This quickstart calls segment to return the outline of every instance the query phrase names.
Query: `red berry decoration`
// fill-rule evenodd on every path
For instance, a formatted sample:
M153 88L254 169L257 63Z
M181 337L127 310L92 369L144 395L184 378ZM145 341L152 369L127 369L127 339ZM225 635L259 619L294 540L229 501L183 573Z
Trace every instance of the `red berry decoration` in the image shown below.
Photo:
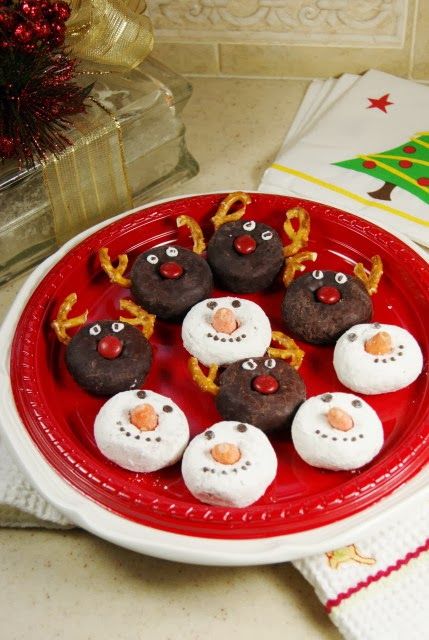
M25 44L30 42L33 37L33 31L32 27L24 23L22 23L17 25L14 31L14 35L17 42Z
M45 20L41 20L34 22L33 29L35 36L39 39L44 39L48 37L51 33L51 28L49 23Z
M277 379L270 375L260 375L253 378L251 385L253 390L264 395L269 395L274 393L278 390L279 386Z
M86 111L85 100L92 87L83 88L74 82L77 61L73 60L63 48L66 30L65 22L70 16L70 5L60 0L51 3L47 0L0 0L0 161L15 157L19 168L35 166L36 161L45 160L48 154L60 152L71 143L65 135L72 127L72 116Z
M18 7L19 11L32 21L40 17L42 14L40 3L35 0L23 0Z
M105 358L112 360L117 358L121 354L123 347L122 341L115 336L109 335L104 337L98 342L97 346L97 350L100 355Z
M404 159L399 161L399 166L403 168L409 168L413 166L413 163L409 160Z
M257 247L256 241L252 236L248 235L242 235L235 238L233 244L236 252L242 255L247 255L253 253L256 249L256 245Z
M408 146L403 147L403 151L406 153L407 153L411 154L416 152L416 148L415 147L411 145L406 145Z
M70 7L67 2L60 1L54 2L51 6L51 10L53 14L57 16L60 20L65 21L69 19L71 12Z
M369 160L363 162L363 166L368 169L372 169L376 167L377 166L376 162Z
M327 304L331 305L332 304L336 304L341 299L341 295L339 290L335 287L327 286L323 286L316 290L316 297L318 301Z
M162 264L159 268L159 272L163 278L168 279L177 279L181 277L183 273L183 267L179 264L175 262L171 261L172 262L167 262Z
M417 179L417 183L421 186L425 186L425 187L429 186L429 178L427 177L421 177Z

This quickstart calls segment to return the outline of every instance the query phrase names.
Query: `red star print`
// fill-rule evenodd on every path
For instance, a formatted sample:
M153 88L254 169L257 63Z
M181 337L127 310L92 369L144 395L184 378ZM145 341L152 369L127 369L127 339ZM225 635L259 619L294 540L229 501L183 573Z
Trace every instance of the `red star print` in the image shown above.
M387 106L392 105L395 103L389 101L388 99L390 94L386 94L381 97L377 99L369 98L368 99L371 104L366 108L370 109L374 108L379 109L385 113L387 113Z

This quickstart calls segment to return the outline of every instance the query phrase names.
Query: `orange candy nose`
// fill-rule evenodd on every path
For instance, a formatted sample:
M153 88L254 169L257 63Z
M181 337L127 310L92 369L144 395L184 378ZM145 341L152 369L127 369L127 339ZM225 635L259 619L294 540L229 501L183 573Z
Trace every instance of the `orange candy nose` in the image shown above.
M385 331L382 331L377 333L371 338L365 342L365 351L373 355L384 355L391 352L393 349L393 344L392 339L389 333Z
M326 416L329 423L333 428L343 431L347 431L353 428L354 424L352 417L340 408L334 407L327 412Z
M213 315L211 323L216 332L230 334L234 332L238 326L234 312L232 310L225 308L219 308Z
M142 431L150 431L155 430L158 424L158 417L156 413L154 408L149 404L140 404L133 408L130 413L130 422L135 426Z
M241 453L239 449L236 445L229 443L221 443L214 446L211 450L211 454L214 460L222 464L228 464L228 465L236 463L241 457Z

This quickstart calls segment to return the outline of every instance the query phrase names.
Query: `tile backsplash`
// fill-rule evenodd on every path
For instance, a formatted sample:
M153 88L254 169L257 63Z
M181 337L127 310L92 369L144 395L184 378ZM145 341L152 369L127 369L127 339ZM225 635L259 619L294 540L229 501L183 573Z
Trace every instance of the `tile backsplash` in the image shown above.
M338 74L345 71L359 73L371 67L429 81L429 0L148 0L147 5L155 30L155 43L154 55L181 73L200 75L276 77L315 77Z

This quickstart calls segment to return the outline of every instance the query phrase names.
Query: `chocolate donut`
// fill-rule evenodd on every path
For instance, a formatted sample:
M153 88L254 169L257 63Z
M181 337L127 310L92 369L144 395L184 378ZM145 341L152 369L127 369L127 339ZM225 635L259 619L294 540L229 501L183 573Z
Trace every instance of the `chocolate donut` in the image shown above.
M131 282L131 290L138 303L147 311L165 320L180 320L185 313L196 303L209 296L213 287L213 279L211 271L205 259L190 250L174 246L164 246L151 249L140 255L136 260L132 268L130 276Z
M315 270L296 279L287 289L282 306L282 316L288 328L297 337L307 342L317 344L327 344L335 342L341 334L355 324L366 323L372 318L372 301L364 285L360 279L352 275L346 275L340 272Z
M306 399L306 391L304 382L297 372L283 360L266 357L260 357L240 361L229 365L221 375L219 380L220 390L216 398L216 406L222 417L227 420L238 420L255 425L263 431L268 432L288 427L298 407Z
M240 220L223 224L214 234L208 244L207 259L220 286L228 290L238 293L249 293L262 290L270 286L281 268L284 260L282 243L276 231L268 225L251 220L245 221Z
M98 395L112 395L127 390L136 388L142 383L148 372L151 364L152 352L150 344L140 331L129 324L110 320L102 320L85 326L78 331L68 345L66 352L66 364L70 373L79 385L91 393Z

